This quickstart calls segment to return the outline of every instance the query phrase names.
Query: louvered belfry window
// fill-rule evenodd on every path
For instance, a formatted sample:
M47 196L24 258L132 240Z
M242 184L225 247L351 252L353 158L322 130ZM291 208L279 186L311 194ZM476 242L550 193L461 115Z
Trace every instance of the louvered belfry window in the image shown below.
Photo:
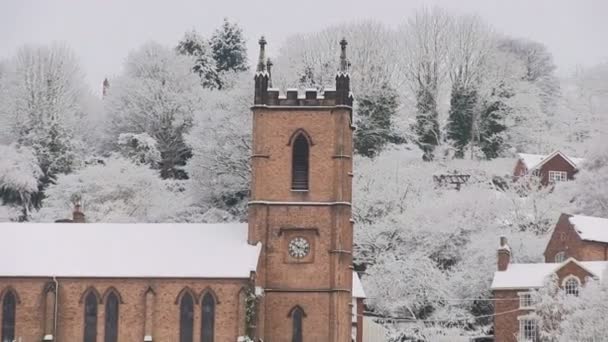
M292 190L309 190L309 145L308 141L304 135L300 134L295 140L293 144L292 171Z

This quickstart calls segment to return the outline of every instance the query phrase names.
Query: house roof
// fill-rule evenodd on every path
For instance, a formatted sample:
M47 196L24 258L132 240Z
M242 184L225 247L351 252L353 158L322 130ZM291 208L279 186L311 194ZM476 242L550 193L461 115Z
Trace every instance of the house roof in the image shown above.
M572 158L567 156L559 151L556 151L548 155L529 154L523 153L518 153L519 158L524 164L529 171L533 170L539 167L554 157L558 155L562 156L566 161L576 168L585 161L583 158Z
M608 218L591 217L589 216L574 215L569 217L569 221L573 226L575 230L578 234L582 240L593 241L608 243Z
M171 278L249 278L252 271L256 269L261 248L261 244L253 246L247 243L247 224L238 223L224 224L178 224L174 223L160 224L66 223L0 223L0 234L3 242L0 248L0 277L34 277L43 276L72 277L106 277L135 278L148 277Z
M569 263L575 263L582 268L594 276L601 280L605 269L608 267L608 261L578 261L570 257L569 259L561 263L549 263L509 264L506 271L498 271L494 273L494 278L491 287L492 290L539 288L543 286L547 277L556 272Z
M352 297L355 298L366 298L366 297L360 278L357 273L353 271L352 280Z

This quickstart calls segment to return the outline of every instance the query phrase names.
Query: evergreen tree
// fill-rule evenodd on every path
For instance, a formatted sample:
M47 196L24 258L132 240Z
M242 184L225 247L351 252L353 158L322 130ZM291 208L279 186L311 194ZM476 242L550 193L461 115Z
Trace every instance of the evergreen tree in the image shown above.
M200 77L202 86L209 89L221 88L221 82L218 73L216 63L212 55L210 43L202 37L196 31L192 30L191 32L186 32L183 38L178 43L176 50L179 54L193 57L194 59L193 71Z
M386 84L377 90L358 98L358 114L357 129L355 135L354 146L356 153L372 158L379 154L387 143L403 143L404 139L394 132L392 125L392 119L397 110L398 104L398 96L395 90Z
M493 89L489 100L485 102L480 114L478 126L479 131L478 138L478 144L487 159L497 158L505 148L504 134L507 128L505 124L505 116L509 114L510 108L506 102L513 94L506 89L502 84L498 89Z
M465 149L470 142L473 136L473 132L475 113L477 102L477 92L473 89L468 89L455 83L452 88L449 115L447 126L447 138L452 141L453 145L456 149L455 157L463 158L465 154Z
M242 29L237 24L230 23L226 17L222 26L215 31L211 39L212 53L217 65L218 72L233 71L244 71L248 69L247 62L247 54L245 40Z
M417 138L417 143L424 153L423 160L430 161L434 159L434 151L440 140L440 129L438 119L438 113L436 99L432 92L426 88L420 88L416 95L417 103L416 107L417 111L416 118L416 122L413 128Z

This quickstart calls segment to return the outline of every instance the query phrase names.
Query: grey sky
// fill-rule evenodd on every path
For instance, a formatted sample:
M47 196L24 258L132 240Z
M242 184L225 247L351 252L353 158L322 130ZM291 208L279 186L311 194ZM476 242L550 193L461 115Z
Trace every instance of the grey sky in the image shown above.
M254 0L229 1L173 0L0 0L0 58L12 55L20 45L27 43L67 42L79 56L88 81L97 93L104 77L118 74L128 53L150 39L173 46L185 31L193 28L207 36L227 17L239 22L246 32L251 58L255 53L257 36L266 34L271 53L291 33L315 31L329 25L352 20L369 18L379 20L391 26L396 26L411 14L418 7L436 5L460 13L478 13L499 31L513 36L530 38L545 43L553 53L560 72L564 73L577 65L591 65L608 59L608 19L608 0L338 0L308 0L304 1Z

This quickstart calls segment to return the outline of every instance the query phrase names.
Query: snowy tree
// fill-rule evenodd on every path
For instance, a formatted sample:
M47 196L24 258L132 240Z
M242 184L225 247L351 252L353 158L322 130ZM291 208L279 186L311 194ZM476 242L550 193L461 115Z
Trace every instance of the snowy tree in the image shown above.
M450 35L449 56L448 60L450 81L451 81L450 108L446 130L448 139L452 140L456 149L456 156L462 158L467 145L473 147L479 144L481 137L482 123L485 122L479 102L481 102L479 90L483 85L483 80L486 75L485 71L491 59L487 57L493 52L494 47L492 30L477 16L461 16L453 19L451 24L452 28Z
M231 23L226 17L222 25L222 26L215 31L211 39L211 45L213 56L216 62L218 71L221 72L236 72L248 70L246 44L243 31L236 23Z
M136 134L124 133L119 135L118 142L120 153L126 158L137 164L147 164L154 168L161 162L161 155L156 146L156 141L146 133Z
M598 141L598 147L584 163L581 168L581 170L575 177L575 182L568 185L573 187L574 195L574 205L576 211L590 216L604 217L608 217L608 148L600 141Z
M0 160L0 197L3 205L21 208L20 220L28 220L31 209L36 208L40 205L39 187L43 173L38 164L37 158L32 150L26 147L19 147L15 144L7 146L5 145L0 145L0 154L2 157ZM5 213L8 213L8 207L4 207Z
M449 31L452 18L445 12L437 8L433 10L424 9L416 12L401 29L400 36L402 40L403 50L401 62L410 88L414 96L416 104L414 131L417 137L417 143L424 153L423 159L428 161L433 159L435 147L441 143L441 134L438 104L440 88L446 77L448 70L447 66Z
M114 80L112 90L103 102L109 117L108 129L110 141L114 144L122 133L137 134L146 133L156 141L156 145L161 155L159 166L161 177L182 179L188 177L182 168L192 153L184 141L184 135L191 129L193 117L201 108L201 87L198 79L191 71L191 60L187 57L178 55L172 50L154 43L149 43L130 54L126 62L124 75Z
M69 175L60 175L55 183L48 188L43 206L39 212L34 215L35 221L49 222L68 217L73 209L74 201L78 200L82 205L88 222L162 222L187 205L187 201L178 193L170 191L167 185L159 176L158 172L151 169L144 165L137 165L123 158L112 157L102 162L89 165Z
M396 93L389 85L386 85L369 93L362 94L357 100L357 119L356 124L357 128L354 139L354 146L356 153L369 157L373 157L382 151L385 145L389 143L400 143L404 142L404 138L397 133L394 128L393 122L398 106L398 97Z
M251 102L251 77L244 72L234 87L229 90L221 91L209 91L206 95L206 108L196 116L194 126L190 134L186 138L187 143L192 148L193 158L188 162L187 169L192 181L192 186L191 190L194 201L202 207L210 206L226 210L236 215L240 218L244 218L246 211L246 200L248 196L250 175L251 135L251 115L249 109Z
M68 173L78 166L77 157L86 153L84 142L87 133L78 129L90 121L89 105L90 95L86 90L83 75L76 59L71 51L64 45L53 45L49 46L27 46L20 49L17 54L8 64L8 72L1 82L5 82L1 96L0 117L3 117L2 124L8 127L6 140L33 147L45 176L42 183L46 184L53 181L57 174Z
M339 42L343 37L349 42L347 56L350 63L351 88L356 97L367 96L373 92L388 85L394 89L398 86L400 76L394 45L395 34L382 24L374 21L360 21L328 27L318 32L307 34L298 34L288 37L280 48L278 57L274 61L276 67L273 72L273 84L284 88L297 86L305 88L310 87L321 89L335 86L335 78L338 67L340 49Z
M219 77L216 62L213 58L210 43L193 30L192 31L186 32L183 38L178 43L176 50L180 55L190 56L195 60L192 69L200 78L203 87L212 89L221 87L222 83Z
M560 325L562 334L559 340L560 342L575 341L603 341L608 335L608 286L605 281L601 282L592 279L588 279L584 287L580 289L578 297L570 298L565 304L568 314L563 316Z

